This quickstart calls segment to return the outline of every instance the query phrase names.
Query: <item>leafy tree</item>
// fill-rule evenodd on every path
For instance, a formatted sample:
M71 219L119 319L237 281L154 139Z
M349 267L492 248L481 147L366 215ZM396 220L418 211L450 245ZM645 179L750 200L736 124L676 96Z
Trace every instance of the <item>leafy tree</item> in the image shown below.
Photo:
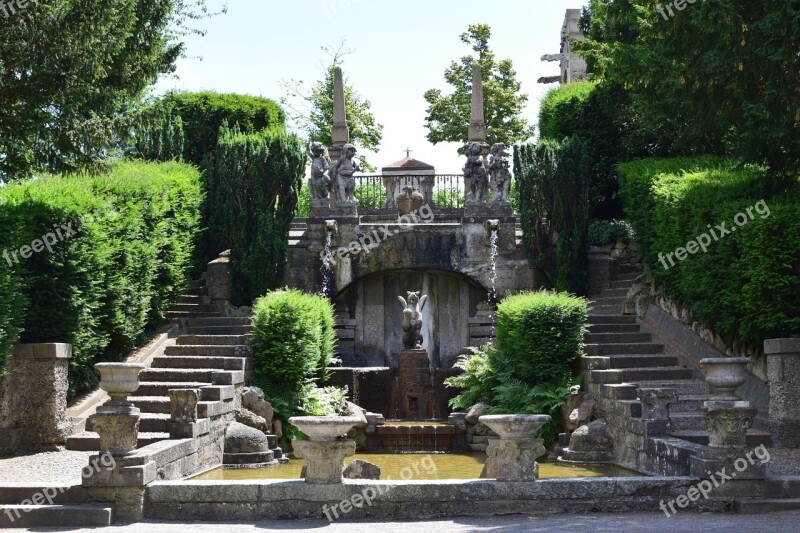
M533 129L521 115L528 98L527 94L521 92L521 87L510 59L497 61L489 46L491 27L485 24L469 25L468 31L459 36L462 42L471 46L477 57L469 55L451 63L445 72L445 81L454 88L452 93L446 95L436 88L425 92L424 97L429 106L427 110L426 125L429 131L427 138L431 143L450 142L466 143L468 139L468 130L471 114L472 69L476 62L481 65L484 88L484 104L487 129L487 139L490 144L498 142L512 143L525 140L533 135Z
M774 173L800 168L800 64L800 3L786 0L725 0L688 4L684 10L662 15L657 0L591 0L583 18L587 40L576 45L596 76L606 82L621 85L632 92L637 111L649 122L667 125L675 130L675 149L687 153L733 154L769 166Z
M191 21L208 15L204 0L72 0L32 2L0 17L0 178L11 179L30 176L34 170L45 168L52 171L73 170L95 167L98 161L114 143L114 130L127 116L117 114L130 108L146 87L154 83L160 74L173 72L176 59L184 52L180 37L192 31L187 25Z
M343 64L343 57L353 52L346 48L343 40L336 48L329 45L321 48L330 57L330 63L324 67L324 77L317 81L308 93L303 86L303 81L293 80L281 82L287 93L280 102L289 110L291 118L307 136L309 141L319 141L326 147L332 145L331 133L333 122L334 68ZM379 148L382 137L383 126L377 122L371 111L371 104L369 100L362 99L358 92L349 84L346 75L343 80L347 121L350 135L350 142L358 148L375 151ZM375 168L366 161L364 154L359 154L363 168L371 171Z

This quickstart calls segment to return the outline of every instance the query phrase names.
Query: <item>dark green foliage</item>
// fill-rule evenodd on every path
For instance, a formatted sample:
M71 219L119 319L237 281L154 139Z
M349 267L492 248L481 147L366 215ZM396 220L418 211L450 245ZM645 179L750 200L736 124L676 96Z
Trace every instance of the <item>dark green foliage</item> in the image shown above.
M689 306L700 321L730 342L736 337L757 347L767 338L784 337L800 332L800 180L795 178L794 188L777 187L763 168L743 166L734 161L710 158L635 161L620 166L627 216L635 228L641 251L654 276L670 296ZM737 230L712 242L705 254L701 250L681 261L659 260L703 234L722 223ZM743 226L737 227L733 218L739 213L746 213L750 207L753 217Z
M172 92L166 94L158 105L163 107L168 116L178 116L182 119L185 138L184 159L204 168L209 166L205 160L214 150L217 144L220 128L224 124L238 124L241 131L245 133L251 133L274 128L285 130L285 114L278 104L267 98L246 95L209 92Z
M0 155L0 179L23 179L42 169L55 172L97 168L107 151L117 144L116 132L130 126L128 112L148 86L155 82L159 75L173 71L175 62L183 52L181 37L193 31L187 27L188 21L206 17L207 12L203 1L181 0L72 0L53 2L16 2L5 2L6 12L0 15Z
M288 235L290 224L298 203L298 192L301 188L307 159L303 142L294 135L288 135L278 128L254 133L242 133L235 127L230 129L223 125L214 154L214 167L209 172L206 217L211 253L215 255L230 246L231 252L231 275L234 301L240 305L248 305L257 297L281 285L288 252Z
M588 302L584 299L561 293L521 293L507 297L498 306L497 348L487 344L481 350L472 348L470 353L461 357L456 365L463 373L445 380L447 386L463 389L449 402L452 407L464 410L479 402L486 402L492 407L491 412L500 414L548 414L553 418L552 422L543 427L539 434L550 444L555 440L556 431L561 425L560 408L580 381L573 376L573 367L583 353L583 342Z
M584 108L589 97L595 89L595 83L578 81L572 83L560 85L556 88L550 90L542 100L539 115L539 129L541 138L559 140L571 136L584 129L582 118Z
M497 347L492 366L516 379L532 385L553 381L569 375L573 364L583 355L583 337L587 314L587 303L585 299L562 293L528 292L509 296L502 300L497 308Z
M19 318L20 314L25 307L25 297L21 289L19 280L15 278L7 267L7 263L3 260L4 264L0 266L0 376L4 374L6 359L18 337L20 330L20 323Z
M324 378L333 353L335 341L333 306L328 299L317 295L307 294L290 288L269 293L255 301L254 308L254 334L253 338L254 358L254 379L256 384L263 389L282 421L287 435L299 434L296 429L286 423L289 417L300 415L317 416L343 414L347 391L334 387L319 388L315 383Z
M733 0L696 2L681 11L673 10L674 16L659 14L659 8L666 10L657 0L591 0L583 17L587 40L576 44L577 50L586 58L590 68L603 84L623 86L630 92L639 115L647 123L662 124L676 132L672 140L679 153L731 154L754 163L767 165L771 173L780 174L800 169L800 97L796 89L800 84L800 3L786 0Z
M103 360L117 360L133 347L147 327L159 321L164 310L185 288L199 228L199 214L202 197L198 172L189 166L176 163L154 164L120 162L114 165L110 174L97 177L74 176L66 177L52 176L11 185L0 189L0 226L9 230L0 233L0 249L6 251L11 259L0 262L0 281L9 274L18 287L4 302L13 302L18 308L10 328L5 328L5 335L13 335L16 328L22 328L20 342L65 342L74 345L69 377L71 396L96 384L97 377L92 365ZM49 234L53 235L52 251L45 249L24 259L18 251ZM0 345L7 345L9 338L1 337Z
M184 145L185 140L181 116L172 116L160 113L144 113L140 118L134 137L134 143L130 155L146 160L157 161L181 161L183 157Z
M519 198L521 221L524 231L524 240L529 260L546 286L581 294L585 291L588 250L587 232L589 211L588 150L585 142L578 138L572 137L562 142L547 140L534 144L516 145L514 152L514 166L519 187ZM553 251L553 240L557 236L555 255Z
M617 241L629 242L634 238L634 232L632 226L623 220L594 220L589 224L588 231L588 238L590 246L602 246L619 242Z

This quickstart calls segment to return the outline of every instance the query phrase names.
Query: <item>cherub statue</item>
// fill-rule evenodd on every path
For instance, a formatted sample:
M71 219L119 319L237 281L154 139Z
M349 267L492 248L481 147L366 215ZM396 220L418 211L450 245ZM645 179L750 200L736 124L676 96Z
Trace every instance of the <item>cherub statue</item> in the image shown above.
M509 203L508 199L512 177L509 168L509 162L506 158L507 154L505 144L501 143L497 143L492 146L488 169L491 179L490 184L493 194L492 205L505 205Z
M356 152L355 147L351 144L345 144L342 150L339 160L334 163L330 171L332 186L336 187L337 195L337 203L348 203L352 204L356 202L354 190L355 190L355 184L354 173L360 170L358 162L354 159Z
M423 338L421 333L422 323L422 317L421 312L427 300L427 295L420 297L420 292L407 292L407 300L401 296L397 296L403 307L403 313L404 317L402 326L404 333L403 341L405 349L417 349L422 347Z
M466 199L468 203L481 203L485 200L488 184L488 178L483 158L481 154L483 150L483 144L479 142L471 142L467 147L468 160L464 169L465 185L467 194Z
M329 174L330 166L324 154L325 150L321 142L312 142L309 146L309 150L312 154L311 173L309 181L309 189L314 200L323 200L328 199L331 186L331 180Z

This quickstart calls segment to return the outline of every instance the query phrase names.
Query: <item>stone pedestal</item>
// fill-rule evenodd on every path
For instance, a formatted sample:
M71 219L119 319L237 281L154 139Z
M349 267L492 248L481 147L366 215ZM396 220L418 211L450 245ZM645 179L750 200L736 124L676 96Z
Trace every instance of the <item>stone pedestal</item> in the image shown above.
M337 484L342 482L343 462L345 458L355 454L356 445L355 441L351 440L324 442L305 441L295 440L293 444L295 456L306 460L306 473L305 482L312 484Z
M128 413L117 412L116 406L104 409L102 405L96 414L92 415L90 419L94 429L99 434L101 452L107 452L114 456L125 455L137 448L140 412L138 408L130 408Z
M769 384L769 408L770 428L774 444L781 447L794 448L800 447L800 383L800 338L767 339L764 344L764 351L767 358L767 373Z
M6 375L0 378L0 455L22 450L46 449L64 443L73 426L66 416L68 383L67 377L71 348L70 344L21 344L16 346L7 361Z
M703 422L709 429L709 448L744 449L746 446L746 431L750 428L757 413L757 409L742 406L718 405L723 402L713 402L706 402L706 406L701 411Z
M543 439L532 438L524 440L513 440L490 438L487 450L487 459L480 477L494 479L501 481L535 481L538 477L538 464L535 460L546 453Z
M433 412L435 404L435 393L429 356L425 349L405 349L400 352L399 358L398 377L393 405L397 406L399 419L407 420L424 420L433 418Z
M172 389L168 391L170 399L171 409L171 416L168 426L171 438L191 438L195 435L194 431L198 416L197 409L197 405L201 397L201 391L198 389Z
M230 301L231 297L230 279L229 275L230 263L230 251L225 251L216 259L207 264L206 277L206 285L209 299L211 304L215 305L217 309L224 312L225 308L225 302Z
M670 405L677 402L678 397L674 389L647 388L640 388L638 391L638 396L642 404L642 418L648 420L664 420L669 421L670 417Z

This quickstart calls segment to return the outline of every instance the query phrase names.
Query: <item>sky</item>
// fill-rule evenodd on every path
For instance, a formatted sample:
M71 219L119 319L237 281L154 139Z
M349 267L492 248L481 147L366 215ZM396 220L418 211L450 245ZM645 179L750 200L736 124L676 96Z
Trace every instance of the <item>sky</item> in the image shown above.
M449 92L443 73L450 63L473 51L458 38L471 24L488 23L493 31L490 45L498 59L511 58L524 92L530 96L524 117L535 124L541 98L554 85L537 84L538 77L559 75L559 64L540 61L542 54L559 52L561 28L566 9L583 7L585 0L497 0L493 2L470 0L296 0L281 2L270 0L227 0L227 13L197 22L196 27L207 32L204 36L189 36L186 40L186 56L177 62L177 77L160 79L155 92L173 89L194 91L210 90L258 95L278 100L287 94L280 81L301 80L309 87L322 77L326 56L320 47L339 43L343 37L352 53L346 57L342 66L346 80L365 99L369 100L376 120L384 126L381 148L376 154L365 153L369 162L380 169L405 157L405 149L410 147L412 157L435 166L438 173L460 173L463 162L456 152L458 145L441 143L434 146L427 141L424 123L427 105L423 97L425 90L436 88ZM209 7L218 8L226 3L218 0L208 0Z

